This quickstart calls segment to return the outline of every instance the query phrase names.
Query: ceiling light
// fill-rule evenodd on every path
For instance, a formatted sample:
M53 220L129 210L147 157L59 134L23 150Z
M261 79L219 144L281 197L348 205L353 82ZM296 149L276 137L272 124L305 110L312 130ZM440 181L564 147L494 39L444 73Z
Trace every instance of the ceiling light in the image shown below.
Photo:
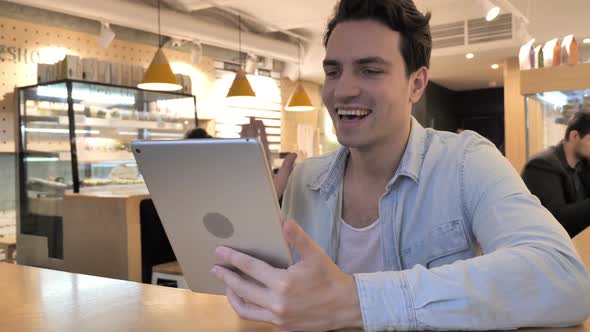
M488 22L493 20L498 16L500 12L500 8L497 6L495 6L489 10L486 15L486 21L488 21Z
M193 64L199 64L201 60L203 51L202 46L202 44L197 40L196 40L192 42L191 49L191 60Z
M311 100L309 96L305 90L301 82L298 82L297 86L290 98L288 103L284 110L289 111L309 111L314 110Z
M583 43L586 44L590 44L590 38L585 38L584 40L583 38Z
M138 84L138 88L146 90L165 91L176 91L182 89L182 87L178 82L162 49L162 40L160 30L160 14L161 8L160 1L158 0L158 48L151 63L146 71L142 82Z
M101 23L101 26L99 38L97 42L100 46L104 48L108 48L111 43L114 39L115 38L115 34L113 30L110 27L109 23Z
M468 53L464 56L468 59L472 59L476 56L472 53Z
M489 22L492 21L499 15L501 10L499 6L495 5L492 1L488 0L483 0L480 2L484 10L486 22L487 21Z
M497 64L492 64L491 67L491 69L495 70L499 69L500 66Z
M251 86L247 78L244 68L242 59L241 44L241 17L239 14L238 16L239 48L238 52L240 61L240 68L238 71L226 96L226 98L239 98L246 97L250 98L253 97L257 97Z
M285 109L287 111L310 111L314 110L314 107L309 96L305 90L300 80L301 54L301 42L299 42L298 55L298 82L296 87L289 100Z
M236 74L231 86L226 96L227 98L238 97L256 97L255 93L252 88L247 78L244 70L241 68Z
M138 88L146 90L163 91L176 91L181 89L183 87L178 82L172 70L166 57L163 52L162 48L158 48L151 63L146 71L142 82L138 84Z

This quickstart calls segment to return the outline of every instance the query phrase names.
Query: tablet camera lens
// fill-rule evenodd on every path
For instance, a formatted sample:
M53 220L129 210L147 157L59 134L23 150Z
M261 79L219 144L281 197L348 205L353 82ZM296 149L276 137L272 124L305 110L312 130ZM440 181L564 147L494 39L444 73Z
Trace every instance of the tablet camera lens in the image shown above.
M140 149L136 149L136 153L139 153L137 154L141 153L141 150Z

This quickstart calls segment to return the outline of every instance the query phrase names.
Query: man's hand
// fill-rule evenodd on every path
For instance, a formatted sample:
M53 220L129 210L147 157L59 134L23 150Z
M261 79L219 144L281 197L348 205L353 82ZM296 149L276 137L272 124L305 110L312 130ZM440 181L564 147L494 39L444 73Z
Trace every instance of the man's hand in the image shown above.
M259 136L260 132L260 125L264 123L260 120L256 120L256 118L252 117L251 116L249 123L241 126L242 128L240 135L241 138L255 138Z
M288 179L294 167L294 163L298 155L294 153L289 153L285 158L277 174L273 176L273 181L276 193L278 198L281 198L288 182ZM270 158L270 149L269 151L268 145L269 145L265 128L263 121L250 118L250 123L248 124L242 125L242 130L239 137L246 138L244 137L256 138L260 137L260 140L264 148L267 158ZM270 165L270 159L269 160Z
M281 198L286 188L288 183L288 179L294 168L294 164L297 157L297 153L289 153L284 159L281 166L278 171L276 175L273 175L273 181L276 193L278 198Z
M268 322L288 331L323 331L351 327L362 327L362 320L356 284L353 276L343 273L324 252L322 248L311 239L295 221L289 220L284 223L283 229L284 237L301 255L301 260L287 269L277 269L262 261L226 247L218 247L216 251L217 260L222 264L230 265L240 270L245 276L239 274L220 266L215 266L211 272L226 284L226 296L235 312L243 319Z

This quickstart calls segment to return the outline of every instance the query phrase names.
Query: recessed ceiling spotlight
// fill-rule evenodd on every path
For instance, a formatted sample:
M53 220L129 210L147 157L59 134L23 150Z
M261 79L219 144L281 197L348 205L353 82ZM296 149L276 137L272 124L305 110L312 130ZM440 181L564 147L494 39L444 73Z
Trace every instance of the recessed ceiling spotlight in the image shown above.
M468 53L464 56L468 59L472 59L476 56L472 53Z
M491 67L494 71L495 70L499 69L500 66L497 64L492 64Z
M496 4L494 0L478 0L479 5L482 9L483 13L485 16L486 21L490 22L497 18L501 11L501 8Z
M488 21L489 22L493 20L499 15L500 11L500 7L496 6L494 6L487 12L486 17L486 21Z

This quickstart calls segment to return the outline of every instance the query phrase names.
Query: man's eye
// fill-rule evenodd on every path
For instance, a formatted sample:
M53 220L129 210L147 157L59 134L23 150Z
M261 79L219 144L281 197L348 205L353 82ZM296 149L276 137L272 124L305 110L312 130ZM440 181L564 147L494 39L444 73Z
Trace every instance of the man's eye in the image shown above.
M382 73L384 72L380 70L364 69L363 72L363 74L367 75L371 75L372 76L377 75Z
M337 76L338 75L338 71L336 70L326 70L325 72L325 76L329 78L332 78Z

